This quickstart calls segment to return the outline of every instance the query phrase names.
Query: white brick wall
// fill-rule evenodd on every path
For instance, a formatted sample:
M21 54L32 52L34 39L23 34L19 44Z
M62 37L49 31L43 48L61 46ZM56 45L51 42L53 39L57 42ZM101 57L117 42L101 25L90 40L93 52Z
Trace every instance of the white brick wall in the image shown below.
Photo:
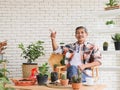
M76 41L75 40L74 35L74 31L77 26L83 25L87 27L89 32L89 36L88 40L93 42L97 44L100 48L101 52L102 50L102 44L105 40L109 42L109 50L106 52L102 52L103 54L103 66L113 66L111 65L119 66L120 64L120 57L119 50L117 53L114 49L113 43L111 39L111 35L115 33L120 31L119 26L120 28L120 16L112 17L98 17L94 14L95 15L91 15L93 11L99 12L104 10L105 3L109 0L0 0L0 41L7 40L8 40L8 47L6 51L5 58L6 56L9 62L7 65L8 69L9 69L10 73L9 77L18 77L22 76L21 73L21 66L23 62L27 62L21 57L20 56L21 51L22 50L18 49L18 44L22 42L26 44L27 45L32 42L39 40L44 40L45 44L44 44L46 52L46 56L39 58L38 62L40 65L42 61L43 62L47 61L49 56L52 51L51 44L49 36L49 28L54 28L57 32L57 41L58 43L62 41L67 43ZM119 78L120 74L118 71L114 72L111 70L107 73L102 70L100 75L102 76L100 77L105 77L100 79L100 82L110 83L110 88L109 86L108 90L118 90L119 86L118 84L120 81L114 78ZM115 28L109 28L105 25L105 21L109 19L114 19L116 22ZM110 82L108 77L111 77L112 82Z

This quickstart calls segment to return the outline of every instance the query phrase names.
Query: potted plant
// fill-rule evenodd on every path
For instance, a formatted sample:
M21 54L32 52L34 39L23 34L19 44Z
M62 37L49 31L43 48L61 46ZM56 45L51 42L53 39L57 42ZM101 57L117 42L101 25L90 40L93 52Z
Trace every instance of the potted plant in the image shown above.
M115 33L114 36L110 37L112 38L114 42L115 50L120 50L120 33Z
M108 50L108 42L104 42L103 45L103 50L106 51Z
M51 72L51 76L50 80L51 78L51 83L55 83L58 79L58 72Z
M62 53L63 57L60 62L62 64L60 65L65 65L65 56L64 52ZM59 43L61 48L63 48L65 43L63 42L61 42Z
M55 72L58 72L58 68L57 67L61 65L57 64L54 64L53 68Z
M113 27L115 24L116 23L112 20L108 20L107 22L106 20L106 25L110 27Z
M42 64L42 65L38 67L38 70L39 72L37 76L37 80L39 85L42 85L46 84L47 80L48 80L48 76L49 72L48 73L49 66L48 68L48 63L46 63Z
M61 85L66 86L68 85L68 81L69 81L67 78L66 73L63 73L61 76L61 80L60 81Z
M44 55L44 50L43 43L45 42L41 41L37 41L37 42L29 44L26 48L23 44L24 43L19 44L19 47L22 51L21 56L28 61L26 62L28 63L23 63L22 68L23 74L23 78L26 78L30 76L31 70L31 69L36 68L38 67L37 63L32 63L39 58L39 57Z
M118 0L109 0L108 4L107 2L106 5L108 7L105 7L105 10L109 10L118 9L120 8L118 4Z
M7 45L7 41L2 41L4 42L0 42L0 60L3 60L3 54L5 53L4 50L8 47L4 47Z
M72 79L72 86L73 90L80 90L81 84L82 86L81 79L81 72L78 68L78 75L73 76Z

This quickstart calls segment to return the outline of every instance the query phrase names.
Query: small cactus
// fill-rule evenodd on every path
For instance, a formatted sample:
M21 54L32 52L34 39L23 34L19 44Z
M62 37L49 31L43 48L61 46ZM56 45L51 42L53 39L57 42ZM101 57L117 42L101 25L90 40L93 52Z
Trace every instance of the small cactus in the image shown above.
M103 50L106 51L107 51L108 47L108 42L104 42L103 45Z
M62 80L68 79L66 77L66 74L62 74L61 77Z
M108 42L104 42L103 45L104 46L108 46Z
M78 74L73 76L72 79L72 83L80 83L81 81L81 72L78 68Z

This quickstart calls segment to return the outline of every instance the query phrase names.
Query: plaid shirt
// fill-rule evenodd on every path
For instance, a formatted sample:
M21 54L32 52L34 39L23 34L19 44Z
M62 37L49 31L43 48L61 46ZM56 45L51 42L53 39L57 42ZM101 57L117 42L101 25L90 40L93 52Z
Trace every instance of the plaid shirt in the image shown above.
M81 55L80 60L81 60L83 64L90 63L95 61L99 61L101 64L101 54L98 47L91 43L87 42L85 42L83 46L82 44L80 47L80 57ZM54 51L57 53L64 53L64 54L68 52L68 51L72 51L71 54L73 54L73 55L70 56L73 56L74 55L74 50L75 52L76 50L77 42L76 42L74 43L73 43L65 45L65 49L66 48L68 48L66 52L66 49L65 51L63 47L60 47L56 50ZM66 59L69 61L68 62L70 61L72 57Z

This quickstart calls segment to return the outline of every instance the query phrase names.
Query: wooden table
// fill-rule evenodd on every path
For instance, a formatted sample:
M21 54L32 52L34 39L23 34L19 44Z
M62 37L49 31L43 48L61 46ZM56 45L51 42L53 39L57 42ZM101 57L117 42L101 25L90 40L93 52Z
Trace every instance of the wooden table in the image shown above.
M52 88L45 86L36 85L30 86L17 86L10 84L6 84L5 88L6 87L15 88L17 90L74 90L71 88L71 84L70 87L60 88ZM82 85L81 89L79 90L104 90L105 87L106 89L106 85L102 84L96 84L98 85L88 86Z

